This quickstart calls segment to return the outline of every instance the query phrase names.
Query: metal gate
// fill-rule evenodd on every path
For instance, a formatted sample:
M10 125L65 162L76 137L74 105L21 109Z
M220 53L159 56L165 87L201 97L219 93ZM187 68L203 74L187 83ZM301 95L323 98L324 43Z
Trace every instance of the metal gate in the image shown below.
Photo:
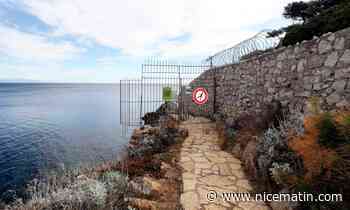
M147 124L156 123L158 116L164 112L169 113L180 120L187 120L193 116L205 116L209 117L212 113L215 107L215 76L215 71L211 70L209 65L186 65L172 64L165 62L158 61L152 63L142 64L141 78L134 80L120 80L120 118L122 129L122 135L126 137L131 133L134 128ZM199 87L204 88L209 95L208 100L205 104L199 105L192 100L192 92Z

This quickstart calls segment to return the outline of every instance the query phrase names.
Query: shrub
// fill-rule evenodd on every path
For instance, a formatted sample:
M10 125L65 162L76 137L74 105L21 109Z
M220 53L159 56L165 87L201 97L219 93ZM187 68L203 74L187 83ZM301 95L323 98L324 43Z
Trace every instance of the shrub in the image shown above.
M274 162L269 170L272 178L277 184L282 185L287 185L288 187L288 180L289 176L293 173L293 170L291 168L289 163L278 163Z
M318 139L320 144L327 147L333 148L339 145L340 144L344 143L344 140L340 135L337 128L336 123L333 118L329 113L324 113L326 114L321 115L321 117L318 123L317 122L317 127L319 130L319 135Z
M339 131L339 135L343 138L346 143L350 143L350 112L348 111L344 111L342 112L337 112L335 115L334 119L337 124L338 129Z
M41 181L34 179L27 188L29 199L26 201L19 199L9 206L5 206L7 210L44 210L48 209L53 210L59 209L72 210L77 210L120 209L125 209L127 205L123 197L128 195L127 177L118 172L111 171L107 171L100 175L95 171L86 169L88 170L82 170L87 175L82 175L81 171L76 170L72 171L66 171L63 175L59 176L52 175L45 180Z
M272 188L270 181L274 180L274 177L270 177L271 168L274 168L273 163L288 163L290 168L296 173L303 173L303 166L300 157L288 147L288 143L287 139L283 138L279 129L275 128L269 128L264 134L258 141L257 146L257 158L258 172L260 176L260 181L265 182L263 183L269 187L267 188Z
M317 126L320 120L320 116L309 116L304 119L305 134L302 136L297 136L291 139L289 143L290 148L302 157L304 166L306 171L305 178L306 180L311 182L314 178L320 175L325 169L329 169L335 159L335 152L332 150L321 146L318 142L319 130Z
M234 144L235 138L237 131L233 128L229 128L225 130L225 134L226 138L228 138L231 143Z
M279 128L282 137L288 141L291 137L303 135L305 130L304 125L304 115L301 111L301 108L298 108L294 109L288 111L290 112L282 114L284 118L280 119L278 130Z

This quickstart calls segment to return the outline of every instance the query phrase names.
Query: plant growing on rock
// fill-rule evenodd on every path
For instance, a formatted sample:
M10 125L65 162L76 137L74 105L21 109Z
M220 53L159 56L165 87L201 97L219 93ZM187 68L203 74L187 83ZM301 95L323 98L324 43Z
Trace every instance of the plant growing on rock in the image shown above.
M322 173L324 169L328 169L331 167L332 163L335 159L335 152L327 148L323 147L318 143L319 131L317 127L320 120L320 116L309 116L304 118L305 134L302 136L297 136L291 139L289 143L290 148L302 157L304 166L306 170L305 179L310 182L311 181Z
M290 140L291 135L292 136L299 136L303 135L305 130L304 125L304 113L302 113L300 106L299 108L291 109L288 113L284 113L282 120L281 118L279 124L278 128L283 139Z
M346 110L342 112L337 112L334 117L334 121L336 122L338 128L339 134L344 140L346 143L350 143L350 111Z
M283 138L280 131L276 128L269 128L264 134L258 141L257 146L257 161L258 171L261 177L261 180L267 184L268 186L271 185L270 180L270 168L273 168L273 163L288 163L290 168L294 171L300 173L304 170L302 164L300 157L288 147L287 139Z
M278 163L274 162L273 164L272 162L272 166L270 169L269 168L272 179L279 185L287 185L288 187L289 182L288 180L291 175L292 175L293 171L291 168L289 163Z
M307 102L308 102L308 109L310 110L311 114L317 115L321 113L320 98L316 96L313 96L309 98Z
M333 148L334 148L340 144L341 144L345 143L345 139L340 135L336 123L333 118L329 113L326 113L322 115L321 114L319 122L317 123L317 127L319 130L319 134L318 138L319 142L322 146Z

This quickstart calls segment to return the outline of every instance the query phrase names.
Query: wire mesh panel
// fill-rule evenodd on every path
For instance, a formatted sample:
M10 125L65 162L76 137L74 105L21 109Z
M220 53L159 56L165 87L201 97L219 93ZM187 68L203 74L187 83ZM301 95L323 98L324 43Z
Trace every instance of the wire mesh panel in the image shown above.
M162 108L168 109L166 111L181 120L186 120L190 115L189 105L193 104L192 97L192 92L194 88L193 81L209 68L209 66L201 65L181 65L169 64L165 62L155 62L157 63L143 64L142 69L143 96L142 103L142 116L144 116L151 112L162 112ZM170 99L166 100L163 95L165 89L170 89L172 94ZM207 105L203 105L197 108L205 108Z
M140 107L141 101L141 95L142 81L140 80L121 80L120 83L120 120L121 124L122 136L129 136L133 129L141 125L140 114L141 116L141 111Z
M192 116L201 115L206 115L211 112L215 98L215 93L213 84L214 76L209 69L209 66L201 65L183 65L171 64L159 61L142 65L142 70L141 79L137 80L120 80L120 94L121 98L120 103L120 119L122 126L122 136L128 136L134 128L146 124L157 124L160 116L165 113L170 114L180 120L185 120ZM200 87L204 88L209 95L206 103L199 105L194 102L192 96L193 91ZM198 76L203 79L197 81ZM202 78L207 76L207 81Z

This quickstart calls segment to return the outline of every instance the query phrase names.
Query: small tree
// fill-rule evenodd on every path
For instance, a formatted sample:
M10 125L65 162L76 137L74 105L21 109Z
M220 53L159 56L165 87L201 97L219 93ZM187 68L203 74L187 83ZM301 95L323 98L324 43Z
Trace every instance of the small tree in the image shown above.
M302 1L290 3L285 7L284 12L283 14L285 18L290 19L297 20L301 20L304 22L311 18L316 16L320 14L321 12L334 6L349 1L347 0L313 0L315 1L304 2Z
M285 12L284 10L283 16L288 19L299 20L301 20L305 22L307 18L310 18L309 9L309 4L301 1L299 2L295 2L288 4L285 8Z

